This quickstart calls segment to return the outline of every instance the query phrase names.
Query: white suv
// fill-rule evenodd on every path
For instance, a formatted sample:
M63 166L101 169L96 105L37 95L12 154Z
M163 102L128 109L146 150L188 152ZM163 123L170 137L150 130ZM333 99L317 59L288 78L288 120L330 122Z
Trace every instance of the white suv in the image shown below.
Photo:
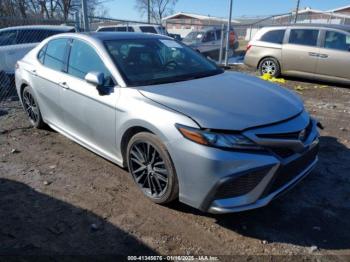
M163 26L159 25L147 24L130 24L126 25L125 24L121 25L117 25L99 26L96 31L97 32L134 32L151 33L156 34L167 35L167 31L166 30Z
M50 25L44 26L40 25L32 25L28 26L23 26L11 27L0 29L0 89L9 88L14 75L15 65L17 61L21 59L32 49L39 43L46 38L53 35L66 32L75 32L75 28L70 26L60 26L62 25L54 26Z

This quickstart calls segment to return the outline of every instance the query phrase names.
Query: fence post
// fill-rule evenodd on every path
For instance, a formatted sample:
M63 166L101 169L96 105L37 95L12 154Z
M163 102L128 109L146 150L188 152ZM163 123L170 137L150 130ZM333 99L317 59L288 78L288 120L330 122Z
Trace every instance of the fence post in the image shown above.
M79 11L77 11L74 13L75 21L75 27L77 32L81 31L80 30L80 22Z
M230 0L229 9L229 17L227 25L227 30L226 35L227 39L226 40L225 57L225 66L228 66L228 57L229 53L230 35L231 22L232 14L232 1L234 0Z
M87 14L87 4L86 0L81 0L82 7L82 11L83 21L84 31L89 31L88 15Z
M222 64L223 51L224 41L224 31L225 29L224 24L222 24L221 29L221 42L219 56L219 64Z

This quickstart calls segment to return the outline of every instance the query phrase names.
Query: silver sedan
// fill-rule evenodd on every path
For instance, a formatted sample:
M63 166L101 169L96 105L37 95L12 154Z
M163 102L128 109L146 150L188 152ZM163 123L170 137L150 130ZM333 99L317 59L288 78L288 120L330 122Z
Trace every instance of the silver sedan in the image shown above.
M236 212L264 206L305 177L317 163L318 143L317 123L304 109L302 101L290 91L248 75L232 72L225 72L197 52L166 36L132 33L92 33L88 34L63 34L48 38L16 64L16 86L20 99L32 125L38 128L48 126L90 150L119 165L128 168L136 184L148 198L157 203L162 204L178 199L182 202L207 212L217 213Z

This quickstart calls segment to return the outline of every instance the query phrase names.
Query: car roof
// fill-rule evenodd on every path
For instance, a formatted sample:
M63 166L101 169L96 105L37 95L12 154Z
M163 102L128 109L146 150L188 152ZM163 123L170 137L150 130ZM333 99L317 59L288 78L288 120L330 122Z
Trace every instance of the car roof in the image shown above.
M88 37L101 41L113 40L134 39L174 39L165 35L146 33L124 32L85 32L81 33L70 33L60 34L55 37L70 37L79 38L79 37L83 38Z
M272 26L268 26L265 28L284 27L295 28L300 27L304 27L321 28L325 28L342 30L350 32L350 26L348 25L330 24L319 24L305 23L301 23L297 24L281 25Z
M1 30L7 29L5 30L14 29L18 30L33 29L52 30L64 31L68 31L73 29L76 28L72 26L60 25L26 25L22 26L18 26L3 28Z
M126 24L110 25L102 25L97 27L100 28L109 28L120 27L124 27L129 26L127 27L138 26L150 26L152 27L161 26L157 24L148 24L146 23L142 24L138 24L134 23L136 24Z

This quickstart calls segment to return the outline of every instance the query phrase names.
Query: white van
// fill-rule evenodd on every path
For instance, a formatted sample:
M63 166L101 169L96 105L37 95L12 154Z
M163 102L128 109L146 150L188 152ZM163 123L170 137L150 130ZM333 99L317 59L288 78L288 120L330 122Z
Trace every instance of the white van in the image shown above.
M127 25L123 24L119 24L121 25L117 25L99 26L96 31L97 32L136 32L151 33L156 34L167 35L167 31L166 30L163 26L159 25L149 24L129 24Z

